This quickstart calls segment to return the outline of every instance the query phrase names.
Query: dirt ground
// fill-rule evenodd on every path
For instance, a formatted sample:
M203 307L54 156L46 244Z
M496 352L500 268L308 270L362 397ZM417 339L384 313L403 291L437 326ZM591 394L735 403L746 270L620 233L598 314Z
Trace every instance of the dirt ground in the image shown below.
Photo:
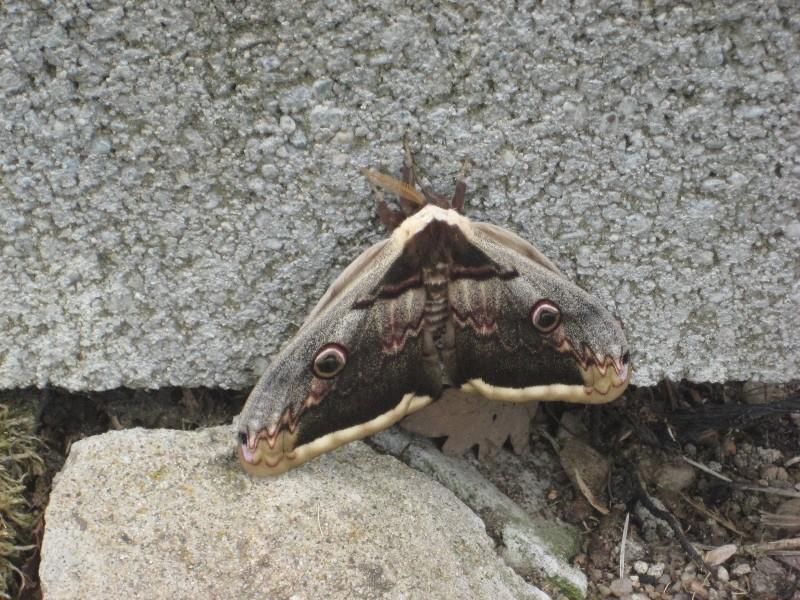
M550 423L562 467L548 496L552 508L561 519L579 525L585 533L583 551L573 560L590 578L589 598L674 599L713 599L800 600L800 399L795 385L778 388L752 384L705 385L664 383L654 388L633 389L618 402L598 407L554 406L541 422ZM554 452L553 443L533 439L532 452ZM620 563L622 533L626 531L622 567Z
M548 512L581 527L584 532L583 550L573 561L590 577L589 598L800 600L800 405L799 386L772 387L756 384L693 384L665 382L654 388L630 389L621 400L606 406L551 405L537 416L530 451L556 454L563 468L548 491ZM70 394L49 389L0 392L0 402L33 408L43 445L44 473L29 479L26 498L34 512L45 508L53 475L60 469L73 441L109 430L138 426L188 429L230 422L242 407L247 391L170 388L154 391L120 389L104 393ZM34 548L22 554L15 564L27 582L20 592L18 575L8 595L32 600L41 596L37 585L38 553L43 529L40 521L30 536ZM514 485L503 491L514 497Z

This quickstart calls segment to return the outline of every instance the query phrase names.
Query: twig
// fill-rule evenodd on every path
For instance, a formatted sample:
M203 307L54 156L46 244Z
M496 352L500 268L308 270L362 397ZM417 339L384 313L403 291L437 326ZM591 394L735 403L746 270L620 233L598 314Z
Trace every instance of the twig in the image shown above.
M670 406L674 411L677 407L677 402L674 394L672 388L672 383L669 379L665 380L665 385L666 391Z
M761 511L761 523L764 525L777 528L785 528L789 529L794 528L800 528L800 514L783 514Z
M719 515L714 511L713 511L702 504L696 502L686 495L681 492L680 496L684 501L700 513L705 516L712 519L724 527L735 533L741 537L746 537L744 533L738 530L732 522L728 519Z
M620 578L621 579L624 577L625 553L628 532L630 512L627 511L623 527L622 538L620 548L619 566Z
M710 475L711 475L729 483L733 483L733 480L721 474L714 471L708 467L685 456L680 457L686 462L691 465Z
M539 432L551 445L557 455L560 455L562 450L558 442L546 431L540 428Z
M787 460L784 464L785 467L788 468L798 463L800 463L800 455L798 455Z
M733 482L731 486L741 490L752 491L793 498L800 498L800 492L792 490L772 487L756 486L756 485Z
M787 538L785 539L746 545L742 547L743 551L753 554L766 553L770 553L774 551L795 550L800 550L800 538Z
M657 506L652 498L646 490L645 484L639 471L634 468L634 483L638 492L639 499L648 511L655 516L662 519L668 523L678 539L681 546L692 561L697 567L709 574L711 571L685 534L680 523L672 513Z

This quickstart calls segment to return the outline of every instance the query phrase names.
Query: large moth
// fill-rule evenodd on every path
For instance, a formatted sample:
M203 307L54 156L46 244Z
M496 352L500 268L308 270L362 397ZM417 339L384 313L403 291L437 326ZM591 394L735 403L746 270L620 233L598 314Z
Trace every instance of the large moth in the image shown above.
M570 281L540 251L517 235L491 224L471 221L461 214L466 186L460 181L450 201L424 188L418 191L412 166L407 162L401 181L368 170L367 178L381 188L395 192L405 215L389 208L378 189L378 211L391 236L364 251L330 286L294 337L276 355L249 396L238 422L238 456L245 470L254 475L277 475L346 443L372 435L439 398L447 388L458 388L494 401L525 402L546 400L601 404L617 398L629 383L629 347L619 322L602 305Z

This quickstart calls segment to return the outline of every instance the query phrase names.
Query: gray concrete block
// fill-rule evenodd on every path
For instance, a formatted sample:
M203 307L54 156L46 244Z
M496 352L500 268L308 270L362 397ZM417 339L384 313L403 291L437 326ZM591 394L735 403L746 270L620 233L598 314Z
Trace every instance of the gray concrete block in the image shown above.
M470 159L468 215L507 227L529 239L622 317L630 336L639 385L665 377L710 380L760 379L781 382L800 374L798 323L800 250L799 68L797 3L704 2L685 4L470 2L444 6L387 2L200 2L65 2L4 2L0 13L0 387L57 385L76 390L169 385L243 387L252 384L274 351L288 338L337 272L380 235L368 188L356 170L363 165L398 172L403 134L409 131L428 179L438 190L449 190L463 160Z

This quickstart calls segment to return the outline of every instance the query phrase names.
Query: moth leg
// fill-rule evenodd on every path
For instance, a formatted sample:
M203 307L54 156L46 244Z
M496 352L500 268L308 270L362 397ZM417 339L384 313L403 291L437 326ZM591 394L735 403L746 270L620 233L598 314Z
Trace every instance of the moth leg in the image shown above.
M462 164L462 167L456 182L454 195L450 203L450 207L458 212L462 212L464 204L466 189L466 185L464 181L469 163L468 159L465 159Z
M403 213L389 207L385 200L381 200L377 202L377 207L379 218L389 233L393 232L405 219L405 217Z
M370 182L370 186L375 197L378 215L381 222L390 234L402 223L406 216L400 211L392 209L387 203L382 190Z

